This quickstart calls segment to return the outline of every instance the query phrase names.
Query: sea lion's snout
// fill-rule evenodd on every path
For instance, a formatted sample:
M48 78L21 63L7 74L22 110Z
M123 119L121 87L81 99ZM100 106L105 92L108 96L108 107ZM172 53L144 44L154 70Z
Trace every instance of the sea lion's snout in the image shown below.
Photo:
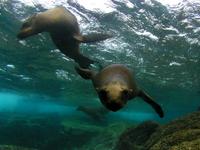
M29 28L21 28L20 32L17 34L17 38L21 40L26 38L34 34L34 33L31 27L27 27Z
M106 106L106 108L108 108L110 110L115 112L121 109L124 105L122 103L112 102L110 104L109 102Z
M127 100L128 100L126 95L124 95L124 89L123 91L119 90L121 91L115 90L114 92L113 90L109 91L103 89L99 91L98 94L101 101L104 106L108 109L115 112L116 111L117 111L122 108L124 108L122 107L126 104Z
M42 31L42 27L40 26L43 26L36 21L37 16L36 14L32 16L25 20L22 25L20 31L17 35L17 38L20 39L24 39L28 37L36 34Z

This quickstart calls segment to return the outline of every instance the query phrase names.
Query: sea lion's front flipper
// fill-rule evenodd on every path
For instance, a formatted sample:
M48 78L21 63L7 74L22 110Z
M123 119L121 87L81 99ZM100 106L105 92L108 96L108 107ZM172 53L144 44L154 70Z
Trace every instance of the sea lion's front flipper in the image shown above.
M97 33L91 33L87 35L74 35L73 37L78 41L83 43L87 43L101 41L105 40L112 37L113 36L109 34Z
M93 70L81 68L79 66L75 66L75 69L78 74L83 78L86 79L90 79L94 76L95 72L91 71Z
M164 114L161 106L155 102L153 100L149 95L142 90L141 89L138 95L140 97L146 102L151 105L160 117L163 118L164 116Z

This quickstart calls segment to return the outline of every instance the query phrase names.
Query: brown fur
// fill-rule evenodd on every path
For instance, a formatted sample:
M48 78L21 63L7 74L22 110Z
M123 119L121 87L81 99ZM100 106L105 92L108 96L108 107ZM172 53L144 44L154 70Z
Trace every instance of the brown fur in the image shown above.
M78 23L76 17L69 11L66 8L62 7L55 7L57 8L50 9L44 12L42 12L32 16L26 20L23 24L18 36L19 39L23 39L36 34L43 32L49 32L52 39L57 48L63 53L67 56L75 60L82 67L87 69L90 64L94 63L94 61L82 55L79 50L79 46L80 42L92 42L104 40L110 37L109 35L105 34L98 34L84 35L86 36L81 35Z
M104 106L108 109L112 111L117 111L123 107L127 102L127 101L132 99L136 97L137 96L141 97L144 101L151 105L161 118L162 117L164 116L163 111L159 104L153 101L153 100L149 95L139 88L138 87L136 83L133 75L129 69L123 65L119 64L114 64L106 67L99 72L97 73L88 69L85 69L77 67L75 68L76 70L79 74L81 76L85 79L91 79L101 101Z
M135 95L137 95L138 89L133 78L131 73L129 69L122 65L116 64L106 67L98 73L96 74L92 80L95 88L97 91L101 101L108 109L113 109L111 110L116 111L121 108L125 105L127 101L133 97L133 93L135 93ZM105 91L106 93L106 100L104 97Z

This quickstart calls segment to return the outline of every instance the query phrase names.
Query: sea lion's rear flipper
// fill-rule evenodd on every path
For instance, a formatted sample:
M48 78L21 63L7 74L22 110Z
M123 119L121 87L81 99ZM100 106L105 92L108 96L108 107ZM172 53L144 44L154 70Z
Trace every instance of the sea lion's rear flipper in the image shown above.
M97 33L91 33L87 35L74 35L74 38L78 41L83 43L87 43L101 41L105 40L112 37L113 36L109 34Z
M81 68L77 66L75 66L75 69L76 71L82 78L87 79L91 79L94 75L95 74L92 70L88 69Z
M153 100L149 95L142 90L141 90L138 95L140 97L146 102L151 105L160 117L163 118L164 116L164 114L161 106L155 102Z
M89 57L83 56L83 55L79 53L79 42L77 42L77 41L73 39L74 40L66 40L64 37L64 39L56 35L51 34L51 37L54 43L59 50L67 56L73 59L83 68L88 68L90 65L91 64L95 63L95 61L88 58Z
M77 57L74 59L81 67L82 68L89 68L90 64L95 64L93 63L97 62L81 54L77 55L79 56L75 56Z

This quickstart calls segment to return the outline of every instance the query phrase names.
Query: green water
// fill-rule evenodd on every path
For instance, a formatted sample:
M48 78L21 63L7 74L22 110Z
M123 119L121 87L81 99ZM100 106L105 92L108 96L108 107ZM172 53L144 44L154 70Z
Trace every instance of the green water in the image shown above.
M146 120L153 120L161 123L165 123L175 118L196 110L200 105L200 12L200 4L187 1L181 3L175 7L171 8L153 0L144 2L138 1L130 1L135 7L129 7L123 2L113 0L110 6L114 10L109 12L91 10L87 9L76 1L58 1L52 6L37 4L41 1L36 1L34 7L18 1L12 0L0 1L0 117L0 145L13 145L41 149L67 150L86 149L97 144L96 142L105 134L110 138L111 144L120 132L127 126L134 125ZM65 56L57 50L47 33L43 33L29 38L23 41L19 41L16 36L24 19L33 14L62 4L77 16L82 33L99 32L105 31L112 33L114 37L99 43L87 44L81 44L80 49L83 54L97 61L103 66L115 63L119 63L124 64L130 68L136 76L137 83L150 94L163 108L165 115L164 119L160 119L151 107L138 98L131 101L121 110L115 113L110 112L104 116L103 121L98 121L83 113L75 109L79 106L87 106L95 108L103 107L99 100L91 82L83 80L74 70L75 64L73 60ZM98 149L104 150L103 146L106 142L102 140Z

